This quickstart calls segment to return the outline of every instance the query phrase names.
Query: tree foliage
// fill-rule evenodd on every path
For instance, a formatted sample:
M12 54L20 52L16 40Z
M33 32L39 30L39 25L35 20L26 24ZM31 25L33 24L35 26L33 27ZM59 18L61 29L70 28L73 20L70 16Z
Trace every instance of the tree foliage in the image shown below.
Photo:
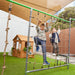
M59 14L59 17L63 18L67 20L69 20L69 18L75 18L75 7L67 7L69 8L65 8L65 10Z
M65 19L69 21L69 18L75 18L75 7L67 7L69 8L64 8L66 9L57 16L64 19ZM55 21L57 22L51 24L52 27L50 28L53 28L55 27L57 30L59 25L60 27L60 29L65 29L69 28L69 23L63 22L59 20ZM75 27L75 21L72 21L71 27Z

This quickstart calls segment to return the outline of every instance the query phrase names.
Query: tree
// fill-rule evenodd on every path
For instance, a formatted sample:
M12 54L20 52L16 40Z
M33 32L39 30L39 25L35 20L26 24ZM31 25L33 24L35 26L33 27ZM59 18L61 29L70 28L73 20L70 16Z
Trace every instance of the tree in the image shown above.
M69 7L64 9L66 10L62 12L59 14L60 19L61 18L65 18L63 19L69 20L69 18L75 18L75 7Z
M57 16L59 17L69 21L69 18L75 18L75 7L67 7L69 8L64 8L66 9ZM54 26L57 30L59 25L60 27L60 29L65 29L69 28L69 23L63 22L65 21L57 20L56 22L51 24L51 31L53 27L54 29ZM72 21L71 26L71 27L75 27L75 21Z

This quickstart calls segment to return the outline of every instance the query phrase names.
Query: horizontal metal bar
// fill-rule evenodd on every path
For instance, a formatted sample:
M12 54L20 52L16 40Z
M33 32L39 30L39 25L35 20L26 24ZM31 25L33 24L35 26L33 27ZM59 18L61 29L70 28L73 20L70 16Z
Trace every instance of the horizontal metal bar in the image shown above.
M33 10L47 15L55 18L61 20L65 22L69 23L71 22L64 19L60 18L50 14L40 10L33 8L33 9ZM27 6L23 4L19 3L15 1L10 0L6 0L8 1L15 4L19 5L23 7L25 7L29 9L31 9L32 7Z
M68 55L60 54L59 55L59 56L68 57ZM70 54L70 58L71 56L74 57L75 57L75 54Z
M60 54L59 55L59 56L68 57L68 55Z
M70 20L75 21L75 19L71 18L73 19Z
M75 54L70 54L70 57L75 57Z
M27 71L27 73L39 71L51 69L61 67L68 66L70 64L67 64L63 65L51 67L40 69L35 70Z

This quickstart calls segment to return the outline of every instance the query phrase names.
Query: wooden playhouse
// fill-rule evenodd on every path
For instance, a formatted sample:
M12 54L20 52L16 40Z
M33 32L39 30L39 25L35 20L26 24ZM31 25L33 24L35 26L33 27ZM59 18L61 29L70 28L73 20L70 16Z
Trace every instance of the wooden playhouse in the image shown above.
M13 40L13 45L12 52L12 56L18 57L21 58L26 58L26 51L23 50L26 48L27 48L27 36L21 35L16 35L14 39ZM32 38L30 36L30 40L29 43L31 47L30 52L32 53L28 53L28 58L31 58L29 57L34 58L33 50L33 46L34 42Z

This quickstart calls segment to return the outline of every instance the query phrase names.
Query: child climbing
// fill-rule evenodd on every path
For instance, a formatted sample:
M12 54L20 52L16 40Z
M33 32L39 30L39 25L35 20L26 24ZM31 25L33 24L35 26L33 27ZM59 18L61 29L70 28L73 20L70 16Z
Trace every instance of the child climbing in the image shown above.
M48 23L44 24L44 23L41 22L43 21L39 21L37 26L36 27L37 32L37 36L34 37L34 39L36 46L36 51L39 51L39 46L40 44L42 48L43 58L43 65L47 65L51 64L47 62L46 55L46 36L45 32L48 32L49 31L48 27Z
M53 55L57 55L58 55L59 51L58 43L60 42L59 33L60 35L60 27L58 25L58 29L57 31L54 27L52 30L52 33L49 34L50 42L52 43L53 49ZM56 54L55 53L56 50Z

